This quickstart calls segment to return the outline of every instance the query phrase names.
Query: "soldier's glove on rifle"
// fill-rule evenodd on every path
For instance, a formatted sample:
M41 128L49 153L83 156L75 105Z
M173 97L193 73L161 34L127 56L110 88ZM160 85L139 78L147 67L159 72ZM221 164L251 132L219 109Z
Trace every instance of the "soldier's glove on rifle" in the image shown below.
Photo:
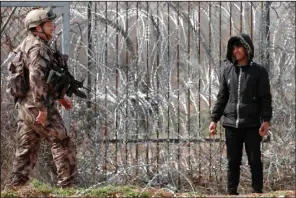
M64 96L64 98L60 99L58 99L59 103L63 105L65 109L72 109L72 103L70 99L68 97Z

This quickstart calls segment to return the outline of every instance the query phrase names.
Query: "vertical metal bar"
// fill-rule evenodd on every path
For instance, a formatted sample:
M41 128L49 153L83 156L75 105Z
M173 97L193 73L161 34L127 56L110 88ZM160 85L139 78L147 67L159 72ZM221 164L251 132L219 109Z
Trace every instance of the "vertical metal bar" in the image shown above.
M97 82L98 76L98 72L96 72L96 75L94 80L95 85L94 98L94 112L96 116L97 114L97 89L98 87ZM98 58L98 48L97 50L98 42L98 38L96 33L95 33L94 38L94 55L95 65L97 64ZM94 26L95 32L97 32L97 16L95 13L94 17ZM99 131L97 121L97 119L94 120L95 126L95 131ZM96 14L97 12L97 2L95 2L95 5L94 8ZM96 143L100 139L99 134L96 138ZM96 152L95 155L96 155L100 154ZM97 157L94 158L97 159Z
M294 38L296 38L296 16L294 16ZM296 113L294 116L294 126L296 126ZM294 187L295 187L294 189L296 190L296 177L294 180ZM295 73L294 76L295 74L294 79L294 83L296 83L296 72L293 73ZM294 65L296 62L296 55L294 55ZM294 145L296 145L296 138L294 138ZM296 146L294 146L294 153L296 153ZM296 45L296 39L294 39L294 43L295 41L294 45L295 47ZM294 47L294 54L296 54L296 48ZM296 2L294 2L294 8L296 8ZM296 97L294 97L294 103L295 101L294 105L296 102Z
M139 75L139 67L137 67L136 71L137 75L136 84L136 93L137 101L139 101L138 94ZM139 62L138 64L139 59L139 52L138 48L139 48L138 36L136 36L136 48L137 56L136 61L138 66ZM136 160L137 168L139 164L139 145L140 144L136 143ZM139 116L137 112L137 124L136 137L138 140L139 136ZM139 2L137 1L136 10L137 10L136 17L137 23L138 25L139 15ZM138 173L139 168L138 168L136 170L136 175L137 177Z
M222 4L220 0L219 4L220 6L219 19L219 41L220 39L219 44L219 73L221 77L222 72L221 68L222 64L222 56L221 58L222 52L221 53L222 49L222 47L221 49L222 43L222 8L221 4ZM222 147L223 149L222 144L222 130L223 130L221 126L221 121L220 124L220 138L219 136L220 140L219 142L220 146L219 144L220 150L220 156L219 171L221 174L222 170ZM220 183L222 182L222 178L220 173Z
M118 69L119 61L119 32L117 32L116 35L116 66L115 64L116 70L116 90L117 105L119 102L118 88L119 78L119 73ZM120 112L116 112L116 121L115 125L116 131L115 137L116 141L115 150L115 166L116 168L115 173L119 172L118 171L118 160L117 162L118 154L118 124L119 126L118 119L118 113ZM116 3L116 25L118 26L119 11L118 8L118 0Z
M200 91L201 85L201 72L199 72L198 83L198 125L199 137L201 140L201 118L200 114L201 110L201 95ZM200 59L201 49L200 51L201 46L201 42L200 25L200 10L201 12L200 6L200 2L198 2L198 37L199 38L198 41L198 65L199 67L201 63ZM201 175L201 141L198 142L199 147L198 160L198 171L199 175L198 180L200 183Z
M260 34L259 50L258 49L259 53L259 62L263 62L264 60L264 49L263 51L264 45L263 46L264 40L264 33L263 31L265 30L263 26L264 26L264 2L261 2L261 14L260 25L259 36Z
M149 9L148 0L146 3L146 11L147 15L146 20L146 50L147 48L146 57L146 63L147 79L146 77L147 82L147 86L150 86L150 81L149 76L150 78L149 71L149 55L148 57L149 49L149 37L148 39L149 33L149 29L148 31L149 25L148 23L149 19ZM146 159L146 164L148 172L149 172L149 142L147 142L145 143ZM148 117L147 115L145 122L146 132L145 139L148 140L149 138L147 134L149 134L149 128ZM148 88L146 94L147 99L149 96L149 88Z
M129 90L129 59L127 45L126 46L126 80L127 80L126 85L126 106L125 128L125 138L126 136L125 143L125 164L127 167L128 163L128 142L127 144L128 136L128 110ZM125 32L128 33L128 2L126 2L126 14L125 18L126 26Z
M265 29L266 33L266 49L265 47L266 51L266 68L269 74L270 72L270 52L269 54L270 46L270 8L271 2L265 2L266 4L266 9L265 7L266 15L266 31Z
M159 57L160 51L159 32L157 32L157 59L156 57L157 64L157 68L159 68ZM159 76L157 73L157 112L159 116L159 101L160 103L159 96ZM159 172L159 155L160 151L159 146L159 141L157 141L157 166L156 165L157 173L156 173L158 176ZM157 26L159 29L159 23L160 25L159 18L159 2L157 2ZM160 123L160 119L158 115L158 125L156 133L157 133L157 140L159 139L159 133ZM159 177L157 177L157 181L159 184Z
M97 112L97 90L98 86L97 85L98 73L97 71L94 80L94 101L94 113L96 116ZM93 50L95 66L98 60L98 48L97 50L98 40L97 35L95 32L93 41L94 45ZM98 156L100 156L99 150L101 145L97 145L99 146L95 148L94 158L94 162L97 163ZM94 31L97 32L97 17L95 13L94 18ZM99 131L100 129L100 127L98 127L97 119L94 119L95 127L95 131ZM94 141L97 143L102 138L98 135L97 134ZM94 8L94 12L97 13L97 2L95 2ZM104 160L103 166L106 167L105 162ZM105 173L102 174L105 176ZM99 100L98 102L100 102Z
M267 29L264 28L264 19L266 19L265 14L264 3L262 0L261 5L261 19L260 24L261 22L260 27L260 42L259 46L260 62L264 63L263 64L267 63L265 61L265 52L264 48L266 47L264 44L264 39L265 33L263 32ZM261 149L264 150L264 145L262 140L261 143Z
M88 88L87 93L88 97L87 104L87 108L91 108L91 100L90 102L91 96L91 80L92 62L91 58L92 48L92 37L91 33L92 25L92 14L91 16L92 3L90 0L88 3L87 13L88 15L88 48L87 52L88 68L88 73L87 82Z
M242 15L243 11L242 0L240 3L240 33L242 33L242 25L243 27L242 19Z
M192 177L192 172L191 155L191 131L190 127L191 123L190 121L191 113L190 109L191 105L190 94L190 87L188 87L187 94L187 105L188 113L187 117L188 123L187 127L189 139L188 150L188 156L189 172L190 180ZM188 31L187 38L188 36L187 51L188 60L187 71L187 79L190 79L190 69L191 57L190 52L191 54L191 48L190 44L191 40L191 35L190 33L191 29L189 25L188 26ZM191 9L191 4L192 3L188 2L188 13L190 13ZM189 19L188 24L190 24L190 17Z
M230 37L232 34L232 4L233 3L229 2L230 6L230 16L229 21L230 19L229 23L230 21Z
M180 42L179 38L180 24L180 2L177 2L178 6L177 15L177 52L177 91L177 99L178 103L177 108L177 115L178 119L177 128L178 140L180 139L180 102L180 67L179 69L180 63L180 46L179 42ZM177 157L178 165L178 188L179 190L181 186L180 173L180 141L178 141L178 151Z
M107 93L108 95L107 88L107 72L106 68L108 64L108 41L107 43L108 35L108 25L106 22L105 27L105 65L104 63L105 67L104 71L105 75L104 74L105 82L105 103L104 105L106 109L105 108L105 113L104 118L105 116L104 133L104 137L106 141L105 142L105 156L104 154L105 160L105 170L104 168L105 174L104 173L106 181L107 181L107 154L109 143L108 130L108 126L107 119L108 121L107 112ZM107 12L107 2L105 2L105 17L106 21L108 19ZM97 3L96 1L95 3Z
M251 2L251 39L253 39L253 2Z
M69 54L69 43L70 23L70 2L67 2L64 6L64 8L65 12L63 12L62 17L63 24L62 27L63 28L62 35L62 53L65 54ZM65 126L67 129L67 131L70 131L70 126L71 116L70 111L63 109L62 112L63 119L65 124ZM22 3L24 3L23 1Z
M87 67L87 89L88 87L87 93L88 101L87 99L86 105L87 109L90 109L91 107L91 91L92 87L91 74L92 70L93 72L92 65L92 36L91 32L92 28L92 14L91 16L92 8L92 3L90 0L87 4L87 20L88 18L87 25ZM91 112L87 110L86 115L87 120L91 120L92 119ZM92 127L89 122L88 124L87 122L87 133L90 134L91 128ZM96 155L92 156L95 161L96 159Z
M167 146L167 156L169 159L170 151L170 145L169 141L170 137L170 80L169 82L170 77L170 73L168 70L168 83L167 81L168 93L167 100L168 106L167 117L168 121L167 126L168 127L167 134L168 141ZM170 37L169 38L170 28L170 15L169 17L170 11L169 7L170 9L169 3L167 3L167 9L168 17L167 15L168 25L168 46L167 50L168 60L168 68L170 65L170 41L169 43Z
M208 75L209 81L209 115L211 112L211 79L212 65L212 51L211 47L212 47L211 41L212 37L211 24L211 2L209 2L209 57L209 71ZM210 173L209 175L211 180L212 176L212 147L212 143L210 140L210 146L209 150L210 154L210 164L209 169Z

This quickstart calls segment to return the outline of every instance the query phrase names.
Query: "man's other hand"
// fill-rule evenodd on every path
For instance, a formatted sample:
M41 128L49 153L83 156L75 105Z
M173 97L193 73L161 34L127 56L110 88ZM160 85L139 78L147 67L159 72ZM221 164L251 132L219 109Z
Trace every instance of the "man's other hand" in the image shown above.
M211 121L209 128L209 132L211 136L212 136L216 135L217 131L216 133L216 126L217 124L215 122Z
M43 124L47 119L47 111L39 111L39 113L37 117L36 118L36 122L40 124Z
M259 129L259 133L262 137L266 135L267 135L267 134L269 130L269 126L270 128L269 122L263 122L260 128Z

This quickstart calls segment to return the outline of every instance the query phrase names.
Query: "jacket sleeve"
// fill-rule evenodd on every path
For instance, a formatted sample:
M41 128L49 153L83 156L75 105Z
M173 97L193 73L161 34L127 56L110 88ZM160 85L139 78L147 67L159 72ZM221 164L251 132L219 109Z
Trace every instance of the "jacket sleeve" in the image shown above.
M39 47L34 47L36 48L31 49L28 54L29 64L28 62L29 74L30 88L32 91L34 102L39 111L46 111L47 109L47 102L48 86L46 82L46 76L48 64L48 60L47 60L49 56Z
M260 117L262 121L270 121L272 117L272 98L270 89L270 85L269 78L267 70L263 67L262 66L261 76L260 78L258 92L259 90L258 96L259 94L260 108Z
M216 122L218 122L222 116L227 103L229 98L229 92L227 87L227 83L225 77L225 73L226 69L224 69L222 75L221 73L220 82L219 91L217 96L217 100L211 113L211 121Z

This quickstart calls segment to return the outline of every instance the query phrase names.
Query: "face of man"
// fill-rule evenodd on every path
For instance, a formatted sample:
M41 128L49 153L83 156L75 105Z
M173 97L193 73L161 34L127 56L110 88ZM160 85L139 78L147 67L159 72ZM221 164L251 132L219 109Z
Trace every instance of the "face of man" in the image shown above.
M46 35L46 38L42 38L46 40L51 40L53 37L55 31L55 27L56 28L54 23L51 21L47 21L45 22L39 26L36 27L37 32L42 33ZM41 27L42 25L42 29Z
M238 62L238 63L242 64L240 63L247 63L248 60L246 59L248 59L246 49L242 46L244 45L235 45L233 48L233 55Z

